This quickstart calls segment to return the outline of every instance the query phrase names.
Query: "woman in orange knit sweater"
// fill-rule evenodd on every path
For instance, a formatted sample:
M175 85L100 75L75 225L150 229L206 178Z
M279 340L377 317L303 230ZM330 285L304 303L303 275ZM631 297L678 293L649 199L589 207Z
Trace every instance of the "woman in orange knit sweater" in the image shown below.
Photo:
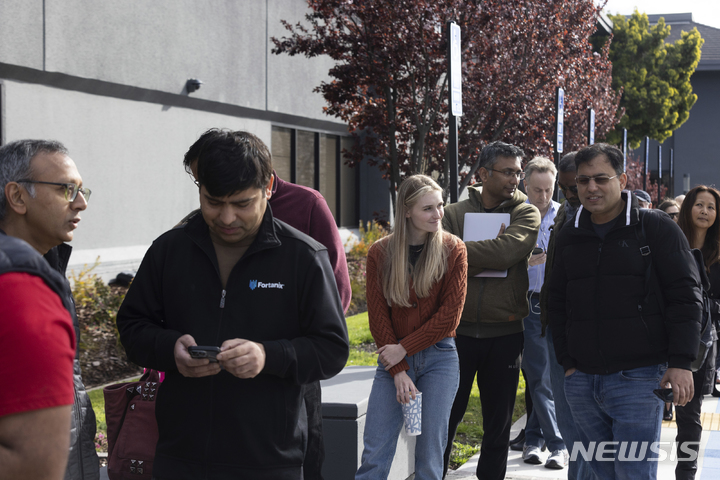
M378 348L378 366L368 404L362 463L355 480L386 479L392 463L403 420L401 404L409 402L418 392L422 392L422 434L416 437L415 458L415 480L441 479L443 474L443 454L447 441L448 420L459 382L459 365L454 339L465 299L467 278L467 255L464 243L454 236L442 230L441 221L444 213L441 187L429 177L415 174L402 182L398 190L394 232L371 246L368 254L367 269L367 297L370 329Z

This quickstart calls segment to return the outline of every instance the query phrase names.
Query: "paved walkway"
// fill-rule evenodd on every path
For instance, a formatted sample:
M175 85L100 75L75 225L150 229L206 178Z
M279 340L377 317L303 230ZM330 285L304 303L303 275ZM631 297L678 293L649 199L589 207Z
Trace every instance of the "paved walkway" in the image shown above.
M715 480L720 479L720 403L718 398L708 395L703 398L702 413L703 431L699 462L699 470L695 480ZM567 480L567 470L555 470L547 469L542 465L535 466L524 463L521 458L521 452L509 451L506 480L545 480L549 479L558 480ZM671 447L677 432L675 421L671 422L663 422L661 435L662 449L667 452L666 459L659 462L658 473L658 480L675 480L674 470L676 462L671 459ZM475 472L479 455L478 453L456 471L448 473L447 480L463 480L476 479ZM514 438L525 425L525 415L513 425L510 437ZM550 454L544 452L545 457Z

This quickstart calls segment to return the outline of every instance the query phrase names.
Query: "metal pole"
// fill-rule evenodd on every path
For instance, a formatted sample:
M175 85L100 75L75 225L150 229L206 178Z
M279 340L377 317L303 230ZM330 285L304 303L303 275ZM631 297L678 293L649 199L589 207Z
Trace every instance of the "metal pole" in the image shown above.
M623 171L627 171L627 129L623 129L623 142L622 146L623 156Z
M458 67L454 63L452 52L453 39L452 35L453 25L458 26L449 20L446 25L447 51L447 56L449 108L449 136L448 147L449 177L449 183L450 203L457 203L459 195L458 160L458 135L457 118L453 111L454 109L454 84L461 79L454 78L453 70Z
M674 149L670 148L670 186L671 196L674 197L674 191L675 193L674 186Z
M458 159L458 135L457 118L455 115L449 114L449 152L450 180L449 186L450 194L450 203L457 203L459 196Z
M661 145L658 145L658 183L657 202L656 206L659 206L661 199L661 188L663 184L662 179L662 149Z
M647 192L647 187L649 168L649 137L646 136L645 139L644 165L643 178L643 190Z
M555 104L556 108L556 120L555 122L556 130L554 138L554 158L556 167L559 165L560 157L563 152L564 118L564 91L562 87L556 87L556 100ZM553 200L558 201L559 197L559 190L556 178L553 196Z

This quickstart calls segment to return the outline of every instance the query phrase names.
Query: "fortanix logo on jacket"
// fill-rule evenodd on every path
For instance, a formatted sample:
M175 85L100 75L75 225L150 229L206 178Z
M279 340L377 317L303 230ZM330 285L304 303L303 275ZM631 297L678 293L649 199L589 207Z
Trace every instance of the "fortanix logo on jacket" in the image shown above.
M257 280L250 280L249 285L249 286L251 290L255 290L255 288L261 288L265 289L270 288L283 289L284 285L285 284L279 283L266 283L260 282Z

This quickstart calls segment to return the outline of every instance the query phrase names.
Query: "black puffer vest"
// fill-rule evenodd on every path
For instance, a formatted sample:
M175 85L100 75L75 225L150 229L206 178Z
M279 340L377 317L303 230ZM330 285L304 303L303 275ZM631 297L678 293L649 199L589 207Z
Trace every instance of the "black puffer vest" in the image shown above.
M62 244L49 251L44 258L26 242L7 235L0 231L0 274L12 272L25 272L40 277L61 299L65 307L71 315L78 344L80 336L79 325L70 286L64 275L71 252L71 246ZM95 448L96 418L82 380L76 343L76 356L74 362L74 383L75 397L72 411L70 451L65 480L99 480L99 463Z

